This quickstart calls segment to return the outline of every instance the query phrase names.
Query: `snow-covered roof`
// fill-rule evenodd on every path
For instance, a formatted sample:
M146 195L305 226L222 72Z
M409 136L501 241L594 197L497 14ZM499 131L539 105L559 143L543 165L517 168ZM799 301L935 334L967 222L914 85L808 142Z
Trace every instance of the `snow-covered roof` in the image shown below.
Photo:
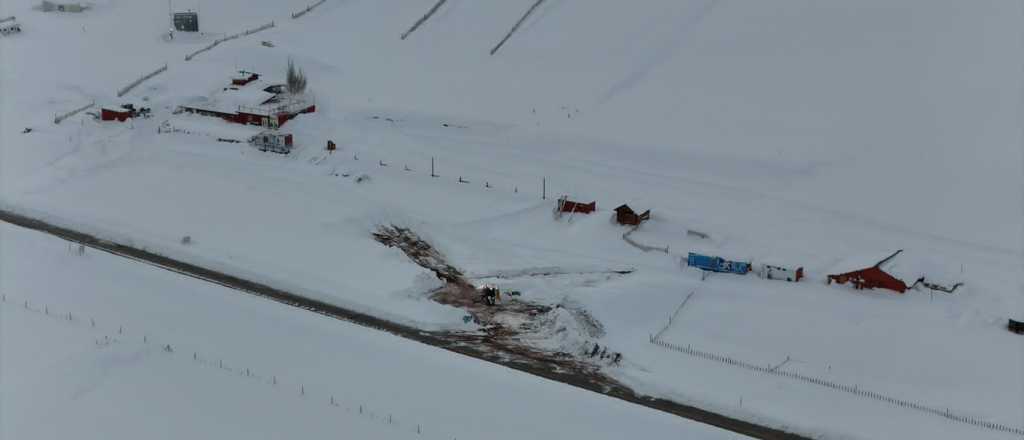
M238 111L240 107L253 107L258 108L265 102L276 96L275 94L267 92L263 90L268 85L261 82L257 81L244 86L234 87L229 87L221 90L208 97L198 97L184 104L189 107L205 110L215 111L223 113L234 113Z
M254 76L259 77L259 75L253 72L241 71L237 71L232 75L232 79L245 80L246 80L253 77Z

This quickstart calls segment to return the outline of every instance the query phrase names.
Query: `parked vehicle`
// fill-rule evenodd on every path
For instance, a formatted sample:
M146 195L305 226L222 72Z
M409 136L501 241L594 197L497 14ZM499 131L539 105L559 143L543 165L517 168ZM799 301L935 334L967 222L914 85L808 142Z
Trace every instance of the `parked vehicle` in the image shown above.
M742 275L751 271L751 262L746 262L734 261L715 256L710 256L693 253L688 253L687 266L694 267L706 271L740 274Z
M4 35L4 36L21 32L21 25L16 22L12 22L8 23L0 24L0 35Z

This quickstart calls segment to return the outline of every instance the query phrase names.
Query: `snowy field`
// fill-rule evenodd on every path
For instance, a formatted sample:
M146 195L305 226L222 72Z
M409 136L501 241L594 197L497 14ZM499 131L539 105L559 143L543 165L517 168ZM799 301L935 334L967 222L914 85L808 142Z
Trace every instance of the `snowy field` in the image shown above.
M533 1L479 2L452 0L405 41L397 38L434 3L426 0L387 5L367 0L329 1L297 21L288 17L307 3L228 0L202 6L205 35L166 41L165 3L105 0L84 14L49 15L30 9L34 2L14 0L0 4L0 16L16 15L25 32L0 39L0 203L9 208L422 328L461 328L463 312L425 298L438 281L399 252L376 244L369 234L380 223L412 227L473 278L522 291L526 300L586 309L606 330L597 342L576 335L537 343L558 347L598 342L626 355L624 364L607 372L642 391L799 432L829 438L1008 438L1003 434L789 380L758 375L648 344L656 332L666 341L867 389L1014 427L1024 427L1024 340L1004 330L1007 318L1024 319L1024 184L1021 119L1024 6L1011 1L866 1L848 5L790 0L770 3L654 0L624 8L620 1L547 0L495 56L486 54ZM280 81L289 55L308 73L318 109L284 125L298 147L286 157L215 139L245 137L252 130L215 120L171 114L176 105L220 89L240 67ZM823 283L845 256L907 249L939 260L966 284L952 296L914 291L899 295ZM234 339L204 347L198 330L158 321L167 309L210 311L210 322L255 306L256 300L197 294L188 307L165 295L125 305L124 287L75 295L67 307L114 314L180 337L200 351L225 350ZM720 274L703 281L698 271L679 266L689 250L806 269L809 278L799 285ZM36 300L69 292L37 283L123 282L83 270L79 279L18 273L9 267L33 247L5 245L3 270L19 280L11 294ZM126 123L97 122L82 114L55 126L52 117L94 100L100 105L132 100L153 107L155 116ZM631 238L669 251L644 253L622 241L623 228L610 224L611 209L623 203L654 214ZM54 357L77 351L49 321L19 315L4 304L5 334L44 327L57 340ZM125 343L113 348L154 373L190 363L177 351L168 365L160 351ZM562 194L598 203L598 213L553 219L553 198ZM187 63L182 57L213 40L273 20L277 27L221 45ZM168 70L119 100L114 91L166 62ZM308 347L278 346L304 360L333 343L320 334ZM227 352L239 362L276 362L288 353ZM311 317L318 332L366 333ZM130 388L100 387L109 402L128 402ZM105 362L87 335L85 362ZM224 331L254 331L256 320L233 324ZM668 317L692 291L694 295L663 332ZM156 132L165 121L192 134ZM185 386L193 373L166 373ZM710 234L709 240L687 237L688 228ZM422 415L436 425L456 416ZM340 146L332 155L323 151L328 138ZM269 363L261 369L313 368ZM136 289L163 291L143 279ZM443 362L447 353L415 354ZM570 425L554 417L545 429ZM599 272L635 269L624 277ZM534 272L559 272L563 275L522 276ZM431 158L440 177L429 178ZM544 178L549 200L539 199Z
M0 287L6 296L0 306L0 356L4 361L0 384L0 437L14 439L72 438L87 439L134 438L380 438L476 439L567 438L617 439L640 431L652 438L737 439L743 437L683 419L375 331L267 301L92 250L78 256L62 240L4 225L0 230L4 243Z

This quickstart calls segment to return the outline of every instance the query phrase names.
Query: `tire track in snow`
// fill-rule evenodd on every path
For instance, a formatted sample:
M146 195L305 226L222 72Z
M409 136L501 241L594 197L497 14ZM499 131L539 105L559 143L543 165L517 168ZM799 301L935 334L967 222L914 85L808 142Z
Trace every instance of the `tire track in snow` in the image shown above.
M596 105L603 105L620 94L633 88L641 83L657 68L669 60L682 45L688 35L697 26L714 10L721 0L705 0L694 13L684 18L680 23L673 37L664 39L656 46L652 48L646 58L641 58L635 65L633 71L624 78L613 84L609 88L598 101Z

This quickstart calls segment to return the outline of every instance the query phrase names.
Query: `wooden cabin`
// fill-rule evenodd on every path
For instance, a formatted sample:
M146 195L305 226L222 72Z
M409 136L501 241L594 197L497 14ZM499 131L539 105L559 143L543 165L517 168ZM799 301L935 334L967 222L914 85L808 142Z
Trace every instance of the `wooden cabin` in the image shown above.
M627 225L638 226L643 222L649 220L651 215L650 210L648 210L640 214L638 214L631 208L628 205L624 204L616 208L615 207L616 218L616 222L621 225Z

